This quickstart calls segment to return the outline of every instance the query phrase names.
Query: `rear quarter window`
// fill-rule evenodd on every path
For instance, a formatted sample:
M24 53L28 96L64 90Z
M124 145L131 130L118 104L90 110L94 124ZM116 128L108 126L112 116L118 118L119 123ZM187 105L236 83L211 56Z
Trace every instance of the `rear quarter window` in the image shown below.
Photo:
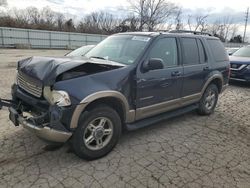
M207 39L209 46L211 50L213 56L216 62L227 61L229 60L228 56L223 45L220 41L221 40L211 39Z

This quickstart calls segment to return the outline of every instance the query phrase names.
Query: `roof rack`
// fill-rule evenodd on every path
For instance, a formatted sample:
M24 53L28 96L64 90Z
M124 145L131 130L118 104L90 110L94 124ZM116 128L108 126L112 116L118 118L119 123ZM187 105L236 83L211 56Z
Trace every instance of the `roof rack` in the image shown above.
M212 34L204 32L193 31L187 30L172 30L168 32L171 33L191 33L195 35L205 35L212 36Z

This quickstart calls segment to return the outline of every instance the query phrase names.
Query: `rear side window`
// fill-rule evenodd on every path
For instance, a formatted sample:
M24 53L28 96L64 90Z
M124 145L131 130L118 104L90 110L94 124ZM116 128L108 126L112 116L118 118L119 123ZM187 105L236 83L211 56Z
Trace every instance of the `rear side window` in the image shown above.
M219 40L211 39L207 39L209 46L211 50L212 54L214 57L215 61L219 62L222 61L227 61L228 59L228 55L226 53L225 49L223 45Z
M195 38L182 38L182 42L184 53L184 64L187 65L199 64L199 53L197 43Z

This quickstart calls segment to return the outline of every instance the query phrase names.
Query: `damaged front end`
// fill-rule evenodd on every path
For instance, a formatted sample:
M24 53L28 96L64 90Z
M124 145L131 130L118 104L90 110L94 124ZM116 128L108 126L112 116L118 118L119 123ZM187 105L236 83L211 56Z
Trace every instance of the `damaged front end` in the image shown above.
M59 58L37 57L33 57L20 61L18 64L18 69L16 82L12 87L12 99L15 104L8 108L10 113L9 117L15 126L23 125L23 127L28 129L44 140L55 142L65 142L72 136L72 131L69 126L71 121L72 115L76 107L81 102L71 95L70 91L60 90L53 87L58 82L63 83L64 81L93 74L110 70L122 67L122 65L115 63L105 63L105 61L100 63L85 59Z
M15 126L23 125L24 128L26 128L34 133L39 137L47 141L54 142L65 142L72 136L72 132L66 128L64 124L68 122L62 117L73 113L74 107L64 108L59 106L55 104L53 105L49 104L46 100L33 97L23 91L17 85L13 85L12 90L13 97L15 104L9 107L9 113L10 111L9 117Z

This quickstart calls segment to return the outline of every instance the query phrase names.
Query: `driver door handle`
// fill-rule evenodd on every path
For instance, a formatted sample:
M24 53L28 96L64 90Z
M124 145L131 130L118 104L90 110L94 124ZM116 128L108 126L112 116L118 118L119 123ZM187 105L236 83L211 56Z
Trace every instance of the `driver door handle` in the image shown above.
M209 69L208 65L207 67L204 67L203 70L205 71L209 70Z
M176 77L181 76L181 72L179 71L175 71L171 73L172 78L173 77Z

